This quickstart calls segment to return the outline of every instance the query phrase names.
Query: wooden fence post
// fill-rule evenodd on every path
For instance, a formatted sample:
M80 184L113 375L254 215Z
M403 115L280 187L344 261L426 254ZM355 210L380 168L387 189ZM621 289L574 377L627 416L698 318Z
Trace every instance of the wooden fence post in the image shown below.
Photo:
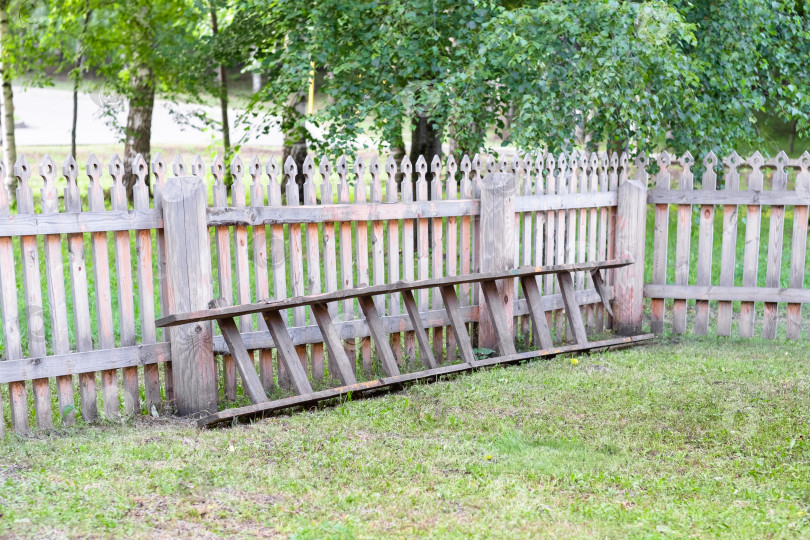
M619 185L615 240L617 259L632 258L635 263L616 269L615 274L614 307L614 328L619 335L631 335L639 333L642 327L646 221L647 207L647 185L636 179L625 181Z
M513 202L516 186L516 178L515 174L499 173L490 173L484 176L480 184L481 195L480 202L480 272L500 271L514 268L515 236L514 232L515 218ZM479 309L479 335L478 346L499 350L497 334L481 293ZM498 283L499 296L503 299L506 316L512 333L514 305L514 279L507 279Z
M206 218L206 190L203 181L196 177L180 177L169 179L161 193L166 247L168 295L168 314L207 309L213 296L210 243ZM169 334L172 359L175 406L175 412L182 416L203 413L214 413L217 409L217 382L212 340L212 322L197 322L171 328Z

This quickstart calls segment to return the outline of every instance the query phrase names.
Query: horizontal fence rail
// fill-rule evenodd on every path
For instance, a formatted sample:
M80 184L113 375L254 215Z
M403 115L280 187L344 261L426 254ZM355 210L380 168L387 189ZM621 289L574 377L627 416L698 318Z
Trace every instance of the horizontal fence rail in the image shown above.
M213 294L228 305L340 291L362 284L383 287L399 282L441 278L480 271L480 182L484 175L497 172L515 175L513 267L583 263L613 258L619 185L628 178L628 156L576 153L500 158L485 156L396 162L341 158L336 161L307 159L301 172L291 159L281 166L273 156L263 162L254 156L246 166L237 155L228 166L218 157L208 171L199 155L187 165L179 155L170 165L157 153L150 165L140 156L126 166L116 155L105 165L92 155L81 171L72 157L63 162L60 181L55 163L45 157L35 183L24 156L15 165L16 197L0 188L0 307L3 353L0 363L0 435L9 424L18 433L74 423L77 412L84 421L114 420L135 414L160 414L175 397L169 333L155 327L155 319L171 313L164 217L161 194L170 179L192 176L204 182L207 198L204 218L210 237ZM373 377L375 359L367 325L355 298L346 298L330 306L346 353L363 375ZM245 314L236 320L266 392L284 392L289 383L261 318ZM400 292L392 290L374 300L398 363L407 367L418 359L415 336ZM322 336L311 314L299 305L286 310L292 340L313 381L331 376ZM416 306L436 352L444 352L449 363L457 360L458 348L436 287L415 293ZM612 325L587 272L581 270L573 279L588 331L598 333ZM221 335L212 336L221 396L226 401L240 398L239 376ZM542 302L556 336L565 335L562 297L552 279L539 279ZM459 288L460 314L475 337L480 316L478 287L463 283ZM518 339L527 344L533 337L528 307L520 289L515 286L512 324ZM613 270L606 273L606 295L614 297ZM134 173L134 185L124 186L125 172ZM0 166L4 186L7 172Z

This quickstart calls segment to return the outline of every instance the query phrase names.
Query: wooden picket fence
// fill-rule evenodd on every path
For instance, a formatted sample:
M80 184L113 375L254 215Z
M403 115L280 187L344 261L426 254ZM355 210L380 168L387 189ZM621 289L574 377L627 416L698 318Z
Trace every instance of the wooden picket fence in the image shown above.
M481 264L479 184L484 173L505 172L516 175L514 264L534 266L613 259L618 190L628 176L628 156L575 153L495 159L489 156L420 160L353 161L306 160L302 201L293 179L299 173L291 160L282 169L274 157L262 164L255 156L246 167L237 155L227 168L218 157L211 167L212 185L204 218L211 239L211 283L190 283L231 304L333 291L361 284L374 285L476 272ZM9 390L0 392L0 416L7 401L9 422L17 433L28 433L31 418L41 430L74 423L76 409L87 422L159 411L175 397L169 335L157 334L154 323L180 292L170 289L171 245L183 245L182 232L165 230L161 193L171 181L163 157L156 155L150 168L140 156L130 165L137 177L133 202L128 202L122 181L125 164L113 156L105 175L98 159L91 157L85 169L90 184L85 194L78 188L79 166L69 157L61 168L66 184L58 188L56 165L47 157L39 167L43 182L38 213L31 188L29 164L21 157L13 171L19 181L16 215L11 213L8 192L0 188L0 310L3 327L3 359L0 363L0 383ZM351 299L329 308L358 371L371 377L374 367L368 329L355 301ZM267 392L283 392L287 384L261 320L247 316L238 321L245 342L255 355L260 378ZM314 380L331 376L319 329L303 308L290 309L291 337ZM434 350L453 362L456 356L456 344L438 291L422 290L416 298L425 327L431 329ZM403 367L416 360L415 339L397 293L379 297L377 307L387 324L404 330L392 335L392 348ZM611 327L587 275L576 275L577 296L591 333ZM239 388L233 359L223 356L218 374L223 399L236 400ZM480 306L476 287L461 287L462 314L474 334ZM516 333L526 341L530 328L528 309L516 288L513 310ZM188 167L178 155L172 165L172 176L207 178L202 158L196 156ZM551 278L541 282L544 307L561 310L562 300ZM221 336L212 337L213 354L226 355L227 348ZM564 319L558 313L552 317L558 339L564 332ZM612 275L607 274L607 286L612 296ZM405 175L400 186L394 178Z
M706 334L715 319L717 335L730 336L735 323L741 337L753 337L759 320L762 337L772 339L778 336L779 305L787 306L784 313L786 338L796 339L806 332L802 317L802 304L810 303L810 289L806 284L806 257L808 234L808 207L810 203L810 153L806 152L798 159L792 161L783 151L770 160L757 151L745 161L735 152L722 161L711 151L704 157L699 187L695 186L694 160L689 152L677 160L664 151L657 158L658 170L646 200L654 206L654 230L651 283L644 284L644 296L651 298L651 328L656 333L665 329L665 312L670 314L672 332L685 334L692 313L695 334ZM668 257L674 250L674 265L668 263ZM792 227L785 228L786 218L792 218ZM697 247L691 240L697 227ZM694 300L694 311L686 309ZM673 185L673 178L677 179L677 190ZM671 312L666 306L671 300Z

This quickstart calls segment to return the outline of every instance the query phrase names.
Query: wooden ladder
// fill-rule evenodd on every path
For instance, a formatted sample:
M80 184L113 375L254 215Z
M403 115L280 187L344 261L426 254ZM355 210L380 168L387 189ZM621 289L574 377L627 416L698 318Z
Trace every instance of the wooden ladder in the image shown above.
M209 310L168 316L157 320L157 326L164 327L206 320L216 320L243 381L243 386L254 405L222 411L200 419L199 426L207 426L243 417L253 417L290 407L421 379L434 379L439 376L478 368L567 352L591 350L652 339L651 334L589 342L574 288L572 272L589 271L595 288L608 314L612 315L609 294L601 275L601 270L632 264L627 260L608 261L540 267L526 267L507 271L454 276L387 285L364 286L322 294L231 306L222 299L213 300ZM328 302L357 298L386 378L359 383L327 307ZM272 401L268 399L235 321L236 316L260 313L275 344L280 363L286 371L297 396ZM281 310L309 305L328 351L331 368L343 386L314 392L291 337ZM411 327L418 341L421 361L425 370L402 375L389 342L389 333L401 331L399 327L388 329L375 304L374 295L400 293L404 302ZM412 291L438 287L463 362L441 367L434 355ZM476 358L456 291L456 285L479 283L497 339L498 357L481 360ZM519 279L523 291L540 350L517 353L508 315L501 300L496 281L505 279ZM570 334L575 344L554 348L536 277L544 274L556 274Z

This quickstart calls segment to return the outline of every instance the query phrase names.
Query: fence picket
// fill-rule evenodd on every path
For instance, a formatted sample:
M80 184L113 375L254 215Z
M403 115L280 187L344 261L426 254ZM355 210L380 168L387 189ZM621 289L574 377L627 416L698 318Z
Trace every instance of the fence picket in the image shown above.
M608 209L602 206L599 211L597 250L596 256L598 260L605 260L607 257L608 243ZM606 151L597 157L599 170L598 177L598 190L603 193L607 192L609 179L608 173L609 159ZM605 312L603 304L598 303L595 309L595 332L600 333L604 331L605 325ZM604 275L602 280L607 282Z
M407 282L414 280L414 249L415 245L414 238L414 226L415 220L408 219L404 219L402 229L402 269L403 279ZM401 163L401 170L403 177L401 188L401 198L403 202L409 202L414 201L412 171L412 165L408 156L406 154ZM415 341L416 337L414 331L406 331L404 334L404 355L406 360L413 363L416 363L416 350Z
M664 284L666 280L669 222L669 204L656 204L655 208L654 235L654 248L652 266L652 283L657 284ZM668 152L664 151L658 157L659 172L656 176L656 189L669 189L671 177L668 168L671 162ZM662 333L664 325L664 299L651 299L651 330L655 333Z
M61 235L46 235L44 239L46 274L51 321L52 350L54 354L66 354L70 353L69 333L62 253ZM58 192L55 183L57 173L55 164L51 158L46 155L39 166L39 172L45 183L41 193L41 210L43 214L59 214ZM63 426L73 425L75 421L73 383L72 376L67 375L56 378L59 414Z
M165 315L168 298L168 286L166 256L166 245L164 232L162 228L156 230L156 247L159 288L160 314ZM155 178L153 187L155 210L162 211L162 197L161 193L164 186L166 165L161 153L156 153L152 163L152 172ZM168 360L164 365L164 384L166 399L171 403L174 398L172 364ZM167 334L161 329L161 336L168 340ZM201 159L197 155L197 160L202 169Z
M323 225L324 278L325 292L333 292L337 290L338 279L337 274L337 261L335 223L326 221ZM333 197L331 175L332 169L330 161L324 155L319 164L319 171L322 180L321 189L321 205L333 205ZM330 377L339 379L341 371L340 367L329 351L328 368ZM332 320L338 316L338 304L333 302L327 305L327 312Z
M306 225L307 245L307 294L317 294L322 291L320 265L321 260L319 227L317 223L311 223ZM317 189L314 182L315 168L312 158L307 156L303 164L303 172L305 179L303 189L304 205L317 205ZM314 380L323 380L325 373L324 359L324 343L314 343L311 347L312 371Z
M742 287L755 287L757 283L761 232L761 205L747 205L746 216L746 233L743 260L743 266ZM748 176L748 191L761 191L763 187L764 176L761 170L765 160L757 150L747 161L752 169ZM755 308L754 302L741 302L739 330L741 337L754 337Z
M136 344L135 326L134 295L129 231L116 231L114 235L114 251L119 313L119 333L121 346L131 346ZM124 165L118 156L114 155L108 166L109 174L114 179L110 190L111 206L113 210L127 210L127 200L126 189L123 184ZM124 415L132 415L139 406L139 388L137 367L122 368L123 381L124 407Z
M11 237L1 237L0 242L0 305L2 316L6 360L17 360L23 358L17 298L16 267L14 259L14 249ZM9 383L10 412L12 425L15 432L21 435L29 433L27 397L26 385L24 381ZM0 161L0 216L5 217L10 215L10 199L5 182L6 172L5 165ZM5 422L0 416L0 425Z
M219 292L219 298L222 298L227 305L233 305L233 278L231 256L230 231L228 226L218 226L215 230L215 244L216 248ZM211 171L214 181L212 189L213 197L213 206L218 207L228 206L227 188L224 182L225 167L222 158L217 154L211 166ZM233 357L227 354L222 356L223 381L225 400L235 400L237 392L236 367Z
M728 204L724 206L723 230L721 253L720 286L733 286L736 257L736 249L738 210L737 205ZM725 191L739 191L739 175L738 168L743 162L736 152L732 153L726 161L727 167L725 183ZM720 301L718 304L717 335L730 336L732 324L732 303Z
M293 296L303 296L305 292L303 261L303 250L301 224L290 224L289 229L289 247L291 292ZM299 206L299 188L296 180L298 176L298 168L292 156L288 156L284 164L286 206ZM302 306L293 308L293 326L301 327L306 325L306 309ZM307 371L307 345L299 345L295 348L305 372Z
M273 298L279 300L287 297L287 281L284 225L276 223L271 226L271 247L273 278ZM278 180L280 176L280 168L276 158L271 156L266 165L265 171L269 179L268 190L268 206L273 207L282 207L282 202L281 186ZM291 384L290 374L286 370L282 357L276 350L276 364L278 376L278 384L283 388L289 388ZM280 311L281 320L287 321L286 311Z
M429 223L427 219L417 219L417 276L420 280L429 278ZM417 201L428 201L428 184L426 179L427 169L427 163L424 157L420 155L415 165L416 171L418 176L415 187ZM429 293L429 289L422 289L418 291L417 298L419 310L423 312L428 310ZM441 363L441 356L436 360Z
M389 220L385 223L388 240L387 264L388 268L388 283L396 283L399 279L400 256L399 251L399 220ZM385 163L385 168L388 178L386 186L386 202L395 204L398 200L398 188L396 179L397 171L397 164L390 154ZM397 364L401 367L403 362L402 337L400 332L395 332L390 335L390 342ZM388 316L399 316L401 312L400 293L393 293L389 295L388 306Z
M535 266L542 266L545 252L545 231L546 213L534 211L534 247L533 260ZM545 186L543 174L545 163L544 155L539 153L533 163L533 167L527 166L529 173L534 175L534 195L538 196L545 194ZM534 325L532 326L533 343L537 346L540 346L541 329ZM542 297L542 282L537 276L533 278L537 283L538 292ZM527 303L530 301L527 296ZM537 316L545 316L541 314Z
M796 205L794 210L789 287L803 289L807 243L808 221L808 205ZM805 151L800 158L799 164L801 171L796 175L795 190L800 196L810 193L810 152ZM789 303L787 310L787 339L799 339L801 332L801 304L795 304Z
M460 243L460 266L462 274L467 274L471 272L472 239L472 225L470 216L462 216L460 227L461 232ZM472 164L466 153L462 158L460 165L461 174L460 189L460 199L472 199L472 184L470 176L472 169ZM463 284L459 286L460 294L460 306L463 307L469 306L471 302L471 288L469 284ZM472 327L472 323L468 323L468 334L473 337Z
M781 272L785 207L781 205L773 205L770 210L769 237L766 276L766 287L779 287ZM763 337L767 339L775 339L777 327L777 312L778 304L765 302L764 306L763 319ZM784 152L780 152L776 157L775 161L776 169L772 177L772 191L786 191L788 175L785 169L788 159Z
M157 343L155 320L152 245L150 229L135 231L136 248L138 296L140 308L141 332L141 344L147 344ZM133 202L135 210L149 210L149 189L145 182L148 171L147 163L141 154L137 154L132 163L132 171L136 178L136 182L133 188ZM151 413L153 408L157 409L161 402L159 368L158 364L148 364L143 367L144 379L144 390L147 414Z
M705 204L701 206L700 212L697 265L696 270L696 285L711 285L712 250L714 223L714 204ZM714 153L710 151L703 160L705 169L702 179L702 189L706 191L712 191L716 189L716 175L714 168L718 162ZM700 300L696 302L695 335L704 335L708 334L709 310L708 301Z
M369 266L368 221L356 221L356 232L355 237L357 253L356 263L357 281L358 285L365 286L369 285ZM354 163L355 183L355 204L366 203L366 184L365 177L366 167L359 156ZM371 373L372 366L371 347L371 340L370 336L364 336L360 340L362 366L365 373Z
M115 346L114 335L109 266L109 258L106 232L98 232L91 235L92 243L94 278L97 316L98 342L98 349L110 349ZM116 370L106 370L101 373L102 387L102 397L105 416L108 420L116 420L119 416L118 380ZM88 201L90 211L104 211L105 207L103 190L100 184L101 170L101 165L95 156L91 155L86 166L86 172L91 181L88 190Z
M432 268L432 278L442 277L444 273L444 259L443 218L435 218L429 224L430 249ZM430 194L429 199L436 201L443 200L442 176L441 178L442 164L438 155L434 155L431 163L430 170L432 177L430 184ZM443 358L445 327L438 326L433 328L433 350L435 358ZM430 291L432 309L443 309L442 297L438 288Z
M690 251L692 220L692 206L688 204L679 204L677 210L677 223L674 279L676 285L688 285L690 261ZM686 330L687 319L686 300L676 299L673 305L673 332L677 334L684 334ZM694 163L694 157L687 151L681 158L682 171L680 176L679 185L679 190L693 190L693 174L690 169Z
M596 261L597 253L599 242L597 235L598 220L596 207L588 210L588 221L587 244L588 251L587 260L592 262ZM590 169L590 174L588 177L588 189L582 192L597 193L599 188L599 182L597 169L599 161L597 152L593 151L589 156L588 165ZM597 328L596 315L597 304L590 304L586 306L586 311L588 328L593 332ZM592 278L590 273L586 271L586 285L589 290L594 287Z
M266 228L265 224L252 227L252 247L255 295L256 301L269 298L268 256L267 249ZM254 154L250 162L248 170L252 180L250 188L250 207L262 207L266 206L265 189L262 183L262 167L258 156ZM259 354L259 376L264 390L270 390L274 387L273 372L273 354L271 349L260 349ZM257 329L261 332L268 332L264 317L257 317Z
M381 285L386 282L385 267L384 222L380 220L376 220L371 223L372 279L374 285ZM370 201L373 203L381 203L383 199L382 194L382 188L379 162L377 156L374 154L369 165L369 171L371 176L370 193ZM386 299L385 295L379 295L374 298L376 310L380 316L386 315ZM381 357L378 347L375 342L375 348L378 357ZM399 360L393 350L395 361ZM390 339L387 340L390 348Z
M594 243L594 240L588 238L588 209L582 208L578 211L577 230L577 249L576 260L579 262L586 262L587 253L588 249L587 242ZM588 170L589 158L586 152L583 151L579 154L577 163L578 167L577 192L582 194L589 192L589 183ZM585 323L589 329L593 327L593 317L592 304L582 306L584 324ZM585 289L586 279L585 272L576 272L576 289L581 291Z
M341 282L340 289L348 289L353 287L354 257L352 246L352 222L345 221L340 223ZM347 180L348 170L345 156L340 156L336 164L336 170L339 179L338 188L338 203L350 203L349 185ZM345 351L355 375L357 366L356 341L353 337L343 341ZM356 318L355 304L353 300L347 299L342 302L343 312L343 321L350 321Z
M448 217L447 222L446 245L447 250L446 257L446 276L455 276L458 272L458 217ZM448 158L447 163L446 200L458 200L458 185L456 179L457 165L455 159L451 154ZM457 356L457 344L459 340L454 331L451 329L446 331L446 359L449 364L455 363Z

